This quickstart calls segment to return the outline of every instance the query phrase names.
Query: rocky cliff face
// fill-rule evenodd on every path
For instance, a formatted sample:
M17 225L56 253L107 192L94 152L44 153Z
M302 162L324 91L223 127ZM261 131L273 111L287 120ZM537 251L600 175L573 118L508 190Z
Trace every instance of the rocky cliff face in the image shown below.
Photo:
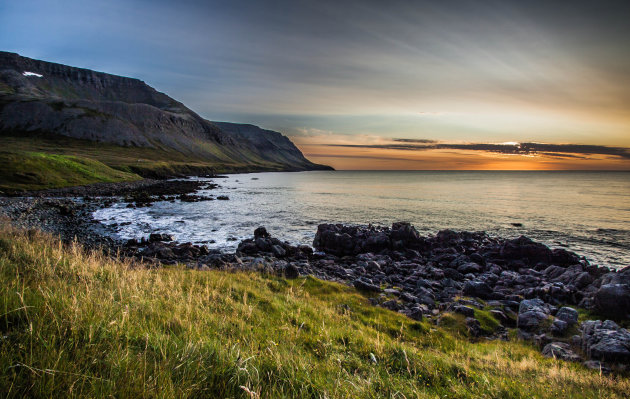
M328 168L308 161L289 139L277 132L261 129L255 126L230 123L213 123L204 119L181 103L154 89L140 80L124 77L27 58L14 53L0 52L0 134L17 134L34 131L125 146L156 148L185 154L195 159L227 164L255 166L259 168L294 170L321 169Z

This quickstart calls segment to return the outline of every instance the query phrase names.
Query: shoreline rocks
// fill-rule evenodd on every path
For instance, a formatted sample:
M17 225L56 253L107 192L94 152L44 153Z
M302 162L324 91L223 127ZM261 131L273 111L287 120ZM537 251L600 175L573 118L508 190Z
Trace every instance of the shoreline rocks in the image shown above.
M484 232L459 232L444 230L430 236L421 236L411 224L402 222L386 227L319 224L312 247L305 245L294 246L270 235L264 227L255 228L253 237L240 242L234 254L228 254L190 243L179 243L167 234L157 233L122 243L107 237L101 225L91 218L92 211L111 202L109 198L57 199L35 198L0 198L0 210L19 226L27 228L37 227L58 234L67 242L77 237L88 247L100 247L145 261L151 265L182 263L196 270L232 269L268 272L291 278L308 275L353 286L368 295L371 303L406 315L415 320L436 320L448 313L462 315L468 336L475 339L507 339L506 328L516 328L519 337L538 343L546 356L573 361L584 360L587 367L597 367L604 371L630 366L630 332L611 321L590 320L579 324L576 306L619 320L627 320L630 313L630 267L617 271L591 265L583 258L563 249L551 249L526 237L511 239L490 236ZM484 321L477 318L479 311L490 318Z

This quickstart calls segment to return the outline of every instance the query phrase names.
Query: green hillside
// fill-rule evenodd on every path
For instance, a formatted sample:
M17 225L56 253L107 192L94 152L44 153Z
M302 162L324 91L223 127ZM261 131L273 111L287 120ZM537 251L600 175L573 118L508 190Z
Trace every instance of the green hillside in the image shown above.
M64 248L57 240L37 232L16 231L4 225L0 230L0 393L4 397L75 397L284 398L624 398L630 390L629 379L605 376L575 364L543 358L537 350L521 342L484 341L473 343L454 329L448 330L370 305L367 298L348 287L307 277L288 281L278 277L256 273L214 271L202 272L179 268L145 269L82 250L77 246Z
M88 158L70 155L59 155L40 152L0 152L0 163L2 167L0 171L0 191L32 190L82 185L100 182L111 182L137 180L141 178L136 174L114 169L100 162Z

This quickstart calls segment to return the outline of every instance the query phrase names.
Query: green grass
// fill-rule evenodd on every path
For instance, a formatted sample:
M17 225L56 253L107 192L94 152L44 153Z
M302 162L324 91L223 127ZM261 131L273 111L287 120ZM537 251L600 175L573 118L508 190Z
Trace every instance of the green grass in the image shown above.
M490 334L494 333L501 325L499 321L487 310L474 309L474 316L480 323L481 328L485 333Z
M266 162L258 158L252 159L250 163L240 163L232 161L229 155L223 154L221 149L214 145L217 161L211 161L175 151L157 147L153 148L123 147L106 143L101 143L33 132L0 133L0 145L4 154L22 154L26 152L32 152L79 157L97 161L113 169L124 172L150 178L161 178L182 175L195 175L217 173L227 173L284 170L282 165ZM34 189L28 182L21 186L22 181L18 179L8 180L6 174L0 171L0 185L13 190L17 190L25 188ZM47 184L45 174L40 173L40 188L62 187L51 181ZM200 143L207 152L211 153L214 149L210 143Z
M141 179L138 175L111 168L100 162L87 158L77 156L48 154L40 152L0 152L0 163L2 167L0 171L0 191L36 190L50 188L72 186L101 182L131 181Z
M150 270L83 250L77 246L63 246L58 240L38 232L13 230L5 225L0 228L0 392L1 397L96 397L261 398L280 397L311 398L557 398L623 398L630 390L628 378L603 376L577 365L542 357L535 349L518 342L470 342L458 334L425 321L419 323L394 312L371 306L365 297L348 287L308 277L290 281L257 273L211 271L201 272L175 267Z

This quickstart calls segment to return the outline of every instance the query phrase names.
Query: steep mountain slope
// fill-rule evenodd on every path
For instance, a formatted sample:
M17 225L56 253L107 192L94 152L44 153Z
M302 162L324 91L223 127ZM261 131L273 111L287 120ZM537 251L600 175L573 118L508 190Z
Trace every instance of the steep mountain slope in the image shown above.
M27 58L14 53L0 52L0 136L24 136L30 132L112 144L125 147L137 147L159 150L180 159L184 155L192 160L237 167L251 167L257 170L294 170L325 169L329 168L311 163L288 139L279 133L261 129L251 125L223 124L218 125L204 119L181 103L156 90L137 79L124 77Z

